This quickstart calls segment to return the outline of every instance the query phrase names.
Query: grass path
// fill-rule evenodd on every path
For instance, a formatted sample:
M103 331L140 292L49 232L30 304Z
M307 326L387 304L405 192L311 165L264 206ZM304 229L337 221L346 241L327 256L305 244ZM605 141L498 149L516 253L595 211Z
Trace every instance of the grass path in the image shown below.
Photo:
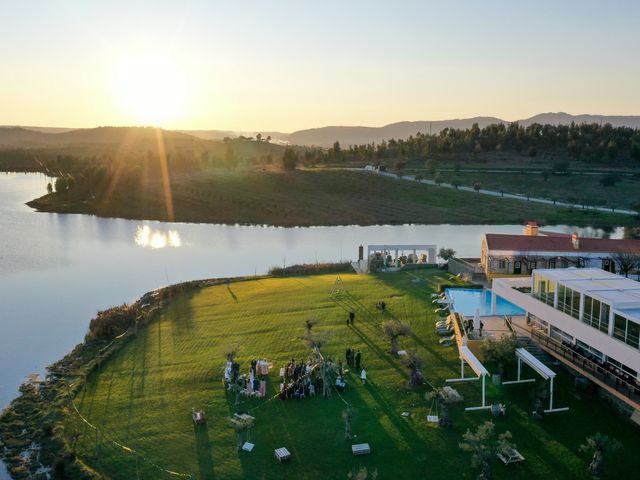
M379 315L373 305L383 298L388 306L388 315L410 323L414 333L400 342L403 348L417 350L425 361L425 377L435 386L460 373L455 349L438 347L429 295L446 279L446 274L435 270L370 276L342 275L348 293L336 301L330 297L335 275L251 281L211 287L176 299L159 320L144 329L98 372L89 378L86 389L75 399L80 412L112 438L137 450L141 456L167 469L193 474L197 479L321 479L346 478L349 471L361 465L378 469L381 478L476 478L469 466L469 458L457 446L463 432L490 418L484 412L465 413L461 407L453 409L454 429L442 430L428 425L424 419L431 407L422 398L428 386L413 391L406 388L408 372L398 359L388 354L389 344L382 338ZM567 374L559 374L557 404L571 406L571 411L535 424L530 418L532 386L488 387L488 399L498 398L508 404L508 417L496 420L498 433L510 429L526 462L506 468L496 464L496 478L536 479L563 478L584 478L585 459L577 450L586 435L599 431L618 437L628 448L619 461L606 464L611 477L640 469L640 459L629 454L640 439L640 434L591 393L576 393ZM268 358L276 367L269 376L267 398L273 396L279 384L278 369L291 358L307 358L308 350L302 341L304 319L311 317L319 319L316 329L331 336L322 353L343 360L346 346L361 349L369 380L364 387L353 374L343 398L357 409L352 425L358 441L371 443L372 455L356 458L351 455L349 442L344 441L341 413L345 405L335 393L330 399L280 400L249 399L244 405L257 419L250 434L256 446L252 453L236 452L234 433L227 423L235 399L225 395L221 382L225 351L235 346L242 371L246 373L251 358ZM95 458L95 435L87 427L78 442L78 451L88 464L116 479L136 479L135 457L102 440ZM458 386L468 406L480 402L480 386L473 382ZM190 413L192 407L208 409L207 428L193 429ZM140 478L178 478L163 474L145 462L139 462ZM285 445L292 452L292 461L281 465L276 462L272 450ZM352 307L358 312L354 326L346 326L346 311ZM412 412L409 418L401 417L403 410Z

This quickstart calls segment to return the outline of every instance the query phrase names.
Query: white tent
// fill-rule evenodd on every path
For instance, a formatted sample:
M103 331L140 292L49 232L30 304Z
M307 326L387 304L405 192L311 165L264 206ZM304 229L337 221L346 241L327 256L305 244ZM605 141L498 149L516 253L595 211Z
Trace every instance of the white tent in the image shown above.
M517 380L502 382L503 385L523 383L534 382L536 379L521 379L521 363L524 362L528 365L542 377L546 380L550 379L550 400L549 409L545 410L545 413L559 412L569 410L569 407L557 408L553 408L553 387L556 374L524 348L517 348L515 352L518 362L518 375Z
M472 381L480 379L482 380L482 405L477 407L468 407L464 409L467 411L485 409L490 409L491 405L486 405L485 396L485 378L489 373L483 365L467 346L461 345L463 346L459 346L459 352L461 363L461 378L447 379L446 382L451 382ZM477 376L478 377L464 377L464 366L465 362L469 365Z

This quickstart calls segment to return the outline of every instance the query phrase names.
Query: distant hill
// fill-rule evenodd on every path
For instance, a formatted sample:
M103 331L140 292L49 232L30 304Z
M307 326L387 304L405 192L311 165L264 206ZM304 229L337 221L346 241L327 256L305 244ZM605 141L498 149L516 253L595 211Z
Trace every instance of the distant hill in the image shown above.
M343 146L372 143L379 143L384 140L407 138L419 132L436 134L446 128L469 128L476 122L481 128L491 124L511 122L495 117L472 117L474 118L428 121L402 121L379 127L355 126L331 126L301 130L290 133L272 131L244 132L225 130L187 130L163 131L174 141L194 141L201 140L218 142L225 138L254 137L260 132L265 140L270 135L272 145L287 144L306 146L331 147L336 140ZM155 129L138 127L102 127L94 129L71 129L44 127L0 127L0 146L38 146L86 143L102 143L121 142L126 140L125 130L136 129L138 138L155 138ZM615 127L640 128L640 116L616 116L583 114L573 115L562 112L548 112L517 121L525 127L534 123L546 124L595 123L609 123Z
M407 138L419 132L436 134L446 128L470 128L475 122L482 128L491 124L511 122L495 117L473 117L475 118L434 121L399 122L380 127L364 127L334 126L302 130L286 135L283 139L293 144L329 147L337 140L344 146L371 143L379 143L384 140ZM578 123L610 123L615 127L624 126L635 128L640 128L640 116L572 115L560 112L539 114L529 118L517 121L522 125L527 126L535 123L546 124L567 125L573 122Z
M437 133L446 128L470 128L475 122L481 127L504 121L494 117L473 117L475 118L434 121L410 121L399 122L380 127L349 127L333 126L297 131L286 136L286 140L292 144L303 145L312 145L329 147L337 140L344 146L359 144L376 143L393 138L397 139L406 138L419 132L426 133Z
M544 113L519 121L520 125L527 126L533 123L546 124L558 124L567 125L574 121L576 124L589 123L603 124L608 123L615 127L621 127L640 128L640 116L618 116L596 115L585 114L577 115L573 115L562 112L556 113Z
M39 147L54 146L58 147L85 144L94 144L121 145L134 144L157 143L156 128L136 127L101 127L89 129L76 129L54 133L22 127L0 127L0 145L8 147ZM176 143L203 143L202 139L193 136L178 132L162 130L165 139Z

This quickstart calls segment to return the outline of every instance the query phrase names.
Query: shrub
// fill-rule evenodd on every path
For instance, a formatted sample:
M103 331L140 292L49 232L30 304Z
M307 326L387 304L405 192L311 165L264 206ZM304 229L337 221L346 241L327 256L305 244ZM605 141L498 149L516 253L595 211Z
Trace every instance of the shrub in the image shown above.
M134 325L136 320L140 313L139 308L135 305L124 304L121 306L115 307L102 311L98 312L95 318L91 320L87 336L87 340L105 340L112 339L126 332L130 327Z
M280 277L286 276L307 275L330 273L341 273L350 272L352 268L350 262L344 262L340 263L329 263L307 264L300 264L283 267L273 267L268 271L269 275Z

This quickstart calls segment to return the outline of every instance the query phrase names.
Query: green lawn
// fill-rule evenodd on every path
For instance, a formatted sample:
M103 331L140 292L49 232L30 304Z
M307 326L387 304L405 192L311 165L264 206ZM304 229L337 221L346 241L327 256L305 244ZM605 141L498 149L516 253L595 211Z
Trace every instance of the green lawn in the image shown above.
M507 173L443 171L439 173L444 183L450 183L456 179L464 186L473 187L476 182L484 189L531 196L578 204L594 205L634 210L637 206L638 200L637 192L640 187L640 176L620 176L618 182L613 186L603 186L599 181L606 175L580 175L576 174L564 175L549 175L546 181L541 173L533 173L511 172ZM426 178L433 179L434 175L429 175L422 171L415 170L409 173L420 173ZM534 170L540 171L534 167L530 167Z
M389 315L410 323L414 333L400 344L404 348L418 351L425 361L424 375L431 384L442 386L444 379L460 375L455 347L438 347L429 296L448 275L435 269L410 272L367 276L341 275L348 293L337 303L329 296L336 275L248 281L212 287L175 299L159 320L142 329L135 338L88 379L86 388L76 397L76 404L86 418L104 430L96 456L94 431L83 427L77 452L90 465L114 479L136 479L135 456L106 441L111 438L138 451L140 455L166 469L192 474L199 479L273 479L288 478L321 479L346 478L349 471L362 465L379 471L379 478L476 478L467 456L457 445L463 432L491 418L487 412L465 412L460 405L453 410L454 427L447 431L428 425L425 418L431 407L423 398L428 386L412 391L407 386L408 372L399 360L387 353L389 346L381 334L379 313L375 313L374 303L384 298ZM539 424L531 419L533 385L488 387L488 398L507 402L508 417L495 420L497 432L510 430L526 462L508 467L495 464L495 478L536 479L585 478L586 459L577 449L586 436L597 431L617 437L627 448L605 467L611 479L640 469L640 459L631 452L640 443L640 432L591 392L576 392L567 374L560 374L555 403L572 409L549 417ZM363 387L353 375L343 398L357 409L352 426L358 442L370 442L372 454L365 457L352 457L349 442L344 441L341 413L345 405L339 396L301 400L250 399L242 406L257 417L250 439L257 445L252 453L236 452L234 433L226 421L234 409L232 395L225 396L221 381L225 350L236 345L242 371L246 372L251 358L266 358L274 362L276 369L269 375L267 399L279 385L278 370L289 358L306 358L309 352L302 340L304 319L318 318L317 330L331 335L322 353L341 359L348 344L361 350L370 381ZM465 398L466 407L481 402L478 381L456 385ZM206 407L209 416L206 428L194 429L190 416L191 408ZM141 459L139 466L140 478L179 478L165 475ZM278 464L272 450L285 445L293 455L290 463ZM355 326L346 325L345 303L358 306ZM403 411L411 412L409 419L401 416Z

